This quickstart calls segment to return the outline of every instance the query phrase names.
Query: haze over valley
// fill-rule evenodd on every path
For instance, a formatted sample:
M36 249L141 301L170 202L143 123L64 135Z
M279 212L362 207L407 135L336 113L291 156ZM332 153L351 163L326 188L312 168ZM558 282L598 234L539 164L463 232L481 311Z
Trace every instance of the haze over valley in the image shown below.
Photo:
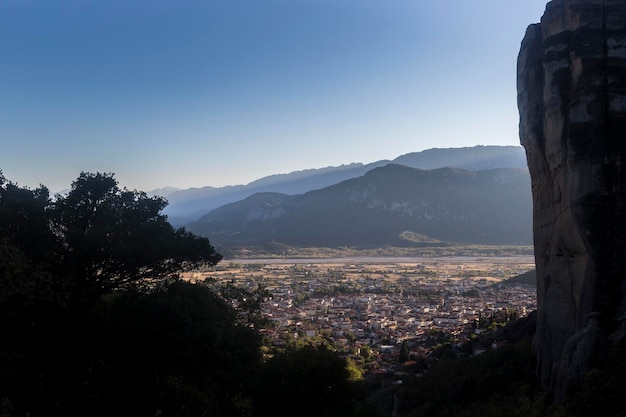
M171 223L207 237L223 252L234 255L237 250L259 248L279 253L291 247L359 248L447 246L456 244L503 245L532 245L530 180L523 148L514 146L476 146L464 148L432 149L400 156L391 161L383 160L368 164L353 163L320 169L310 169L265 177L245 185L180 190L162 189L170 203L164 210Z

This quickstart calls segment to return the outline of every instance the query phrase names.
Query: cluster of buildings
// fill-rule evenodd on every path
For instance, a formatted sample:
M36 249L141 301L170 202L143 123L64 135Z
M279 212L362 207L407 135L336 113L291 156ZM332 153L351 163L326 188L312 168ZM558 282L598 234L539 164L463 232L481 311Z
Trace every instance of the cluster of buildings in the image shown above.
M372 351L379 361L375 369L396 361L403 340L409 342L412 355L425 355L441 340L462 343L495 323L501 323L524 316L536 308L536 288L529 284L505 284L505 278L530 270L531 264L512 264L496 265L481 263L470 265L443 264L369 265L354 264L338 265L233 265L216 272L212 277L218 280L226 280L253 290L261 283L272 295L263 306L263 314L271 324L264 331L268 339L278 344L290 339L323 337L347 352L357 353L364 349Z
M317 285L324 288L322 283L317 280L311 280L305 297L298 297L297 292L287 283L270 291L273 295L264 307L264 313L274 325L267 330L269 337L275 340L288 333L294 338L318 335L322 330L330 333L337 346L344 346L354 340L364 342L371 346L396 344L406 339L417 338L434 329L459 336L470 325L478 331L481 320L495 319L502 321L510 317L521 317L536 308L535 288L523 285L509 286L490 283L485 280L440 280L436 283L419 280L399 280L391 285L362 278L358 283L363 285L363 292L338 292L332 295L316 290Z

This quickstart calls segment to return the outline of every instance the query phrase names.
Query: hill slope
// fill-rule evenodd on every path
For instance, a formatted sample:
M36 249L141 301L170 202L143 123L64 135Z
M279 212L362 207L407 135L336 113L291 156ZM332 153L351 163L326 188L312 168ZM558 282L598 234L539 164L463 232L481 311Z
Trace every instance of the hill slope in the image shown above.
M455 148L436 148L408 154L400 156L392 161L394 163L427 170L435 169L445 167L451 167L474 171L509 167L512 168L527 168L526 156L522 147L512 146L473 146L475 147Z
M246 185L237 185L221 187L209 187L195 188L179 191L168 196L169 204L164 211L174 225L182 225L198 219L203 215L220 206L241 200L255 193L262 192L275 192L293 195L304 193L308 191L325 187L345 180L363 175L371 169L388 164L390 161L379 161L365 165L358 163L336 167L329 167L317 169L310 169L283 174L272 175L252 182Z
M196 220L218 207L241 200L259 192L273 192L294 195L331 186L345 180L360 177L372 169L389 164L389 160L381 160L368 164L354 163L346 165L316 169L310 169L265 177L245 185L237 185L222 187L204 187L177 191L168 195L169 205L164 211L174 225L183 225ZM452 167L470 170L482 170L509 167L526 169L525 153L521 146L477 146L462 148L434 149L402 155L392 162L419 169L433 169L447 167Z
M371 170L361 177L344 181L336 185L294 196L277 193L258 193L238 202L219 207L187 227L191 232L206 236L217 246L242 245L259 245L275 242L297 247L331 247L352 246L356 247L407 246L453 242L485 244L532 244L530 180L527 170L507 168L474 172L448 168L426 171L395 164L389 165Z

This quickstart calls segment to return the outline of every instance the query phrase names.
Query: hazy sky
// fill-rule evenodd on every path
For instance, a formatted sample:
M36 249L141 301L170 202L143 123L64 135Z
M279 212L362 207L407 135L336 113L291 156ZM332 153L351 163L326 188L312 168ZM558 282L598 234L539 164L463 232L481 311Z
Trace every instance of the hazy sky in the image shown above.
M114 172L121 185L145 191L164 186L190 187L244 184L270 174L355 162L372 162L435 147L458 147L482 144L519 145L516 97L516 59L527 25L540 20L546 1L533 0L281 0L1 0L0 5L0 168L8 179L31 188L41 183L56 191L67 188L80 172Z

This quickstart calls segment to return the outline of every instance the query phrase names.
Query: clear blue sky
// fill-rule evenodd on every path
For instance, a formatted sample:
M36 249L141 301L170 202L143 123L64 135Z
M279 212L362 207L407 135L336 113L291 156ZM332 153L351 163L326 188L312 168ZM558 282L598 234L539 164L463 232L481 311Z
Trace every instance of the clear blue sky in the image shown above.
M527 25L539 21L547 2L534 0L141 0L1 0L0 5L0 168L8 179L31 188L41 183L56 191L68 187L81 171L114 172L122 186L145 191L164 186L190 187L244 184L270 174L355 162L372 162L435 147L519 144L516 99L516 57Z

